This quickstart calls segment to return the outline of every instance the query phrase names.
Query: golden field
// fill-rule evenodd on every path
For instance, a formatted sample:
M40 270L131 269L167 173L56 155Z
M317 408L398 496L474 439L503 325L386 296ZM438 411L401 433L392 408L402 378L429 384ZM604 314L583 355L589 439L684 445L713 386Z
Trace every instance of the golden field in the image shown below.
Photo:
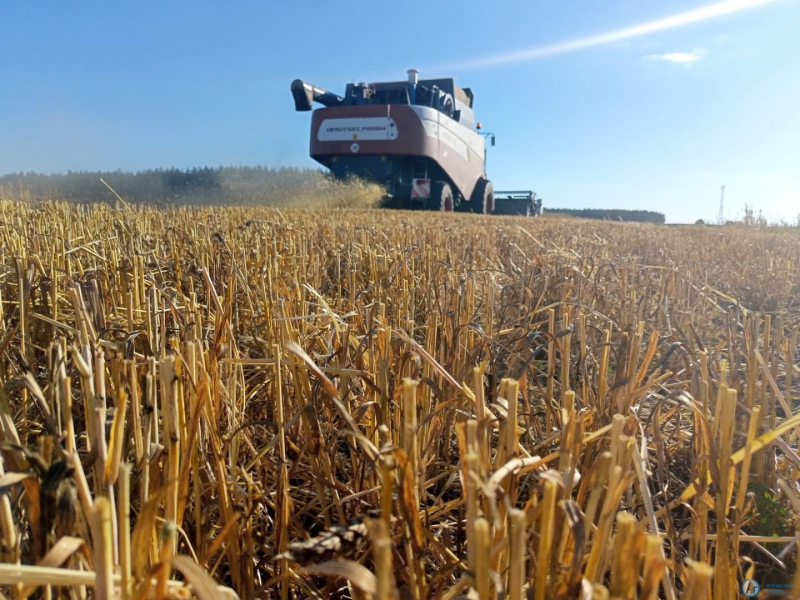
M795 566L800 492L797 336L800 319L800 233L797 229L748 227L664 227L616 223L374 210L210 208L161 210L126 205L30 204L0 201L0 451L0 590L7 598L342 598L735 599L744 580L800 586Z

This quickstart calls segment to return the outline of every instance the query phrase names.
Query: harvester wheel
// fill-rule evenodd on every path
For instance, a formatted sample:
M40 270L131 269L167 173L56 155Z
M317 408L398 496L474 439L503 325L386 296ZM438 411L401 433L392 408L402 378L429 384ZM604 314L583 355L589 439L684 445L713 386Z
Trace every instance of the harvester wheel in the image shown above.
M453 212L454 208L454 197L451 186L446 182L441 181L437 181L432 184L431 189L429 203L430 208L434 210L439 210L443 212Z
M471 201L470 203L474 212L485 214L492 214L495 207L493 185L489 180L481 178L478 181L473 192Z

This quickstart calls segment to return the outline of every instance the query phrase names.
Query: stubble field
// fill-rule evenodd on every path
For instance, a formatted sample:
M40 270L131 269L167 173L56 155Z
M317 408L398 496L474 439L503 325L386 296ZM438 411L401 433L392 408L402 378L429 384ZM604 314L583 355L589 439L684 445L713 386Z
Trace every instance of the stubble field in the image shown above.
M341 598L731 599L745 580L800 586L795 570L800 487L797 333L800 320L800 235L795 228L666 227L547 218L533 219L369 210L173 209L0 202L0 590L7 597L164 598Z

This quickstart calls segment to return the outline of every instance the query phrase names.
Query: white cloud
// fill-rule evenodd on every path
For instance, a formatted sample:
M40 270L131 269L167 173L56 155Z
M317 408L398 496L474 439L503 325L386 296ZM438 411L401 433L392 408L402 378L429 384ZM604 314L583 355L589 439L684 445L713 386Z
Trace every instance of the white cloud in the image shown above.
M646 59L688 65L693 63L701 58L705 55L705 51L700 50L696 50L692 52L676 52L650 55L643 57Z
M446 72L455 70L460 71L498 66L507 64L525 62L551 56L563 54L609 44L681 27L774 3L780 0L723 0L716 3L663 18L620 29L582 38L570 40L548 45L525 48L503 54L485 56L452 64L427 67L424 71L433 71ZM672 53L678 55L683 53Z

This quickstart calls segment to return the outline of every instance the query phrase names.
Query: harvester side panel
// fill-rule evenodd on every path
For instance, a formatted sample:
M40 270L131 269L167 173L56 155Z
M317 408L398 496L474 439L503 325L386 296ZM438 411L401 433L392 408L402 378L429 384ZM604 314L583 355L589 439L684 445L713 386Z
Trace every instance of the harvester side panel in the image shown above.
M484 165L484 142L483 137L436 110L420 106L413 106L409 108L418 115L423 125L426 136L435 140L438 145L438 151L436 161L448 175L465 199L469 201L479 179L485 176ZM395 109L407 107L392 107Z

